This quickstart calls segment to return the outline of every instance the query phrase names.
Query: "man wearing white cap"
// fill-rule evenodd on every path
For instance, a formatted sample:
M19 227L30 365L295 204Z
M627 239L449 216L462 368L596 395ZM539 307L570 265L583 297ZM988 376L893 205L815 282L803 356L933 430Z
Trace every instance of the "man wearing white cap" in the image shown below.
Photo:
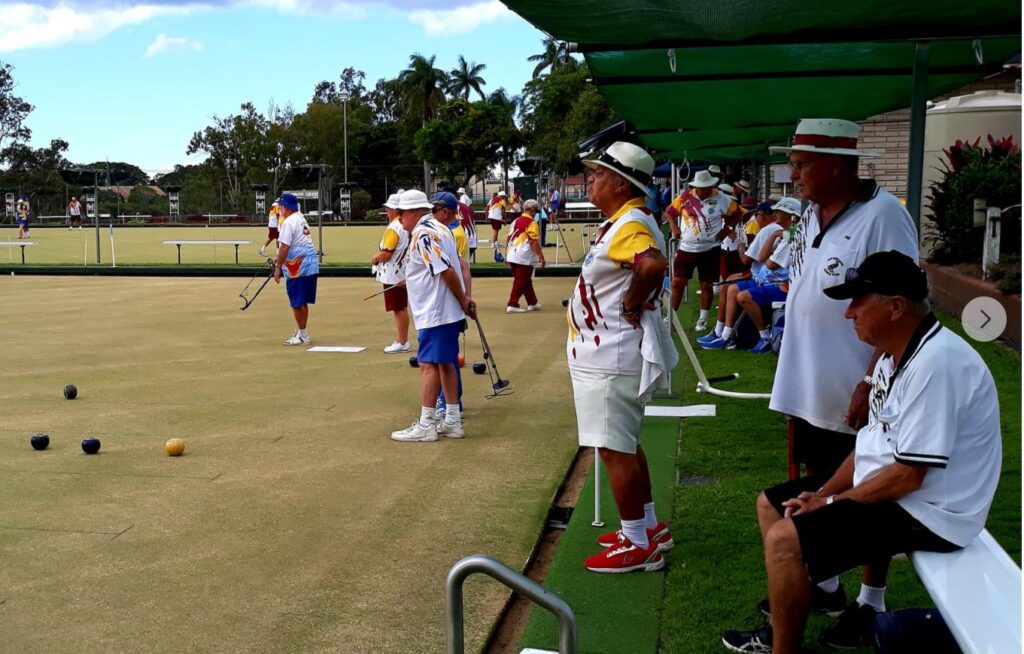
M492 227L492 246L494 249L494 257L496 262L503 263L504 259L500 252L499 233L505 218L508 207L507 198L507 193L503 190L494 194L488 207L488 219Z
M719 180L706 169L697 173L687 189L682 192L665 211L672 234L679 242L673 265L673 278L671 284L672 309L678 310L684 290L696 269L701 291L701 303L699 319L694 327L696 331L706 330L713 296L713 283L718 280L720 273L721 242L732 230L742 217L742 211L737 203L728 196L716 189Z
M790 147L771 147L770 151L790 153L791 179L802 198L810 202L799 223L792 243L786 329L769 407L788 416L794 463L805 465L805 474L825 484L854 448L857 430L867 423L869 386L863 378L871 374L881 351L860 341L851 323L844 318L845 303L827 297L823 290L842 282L847 270L857 267L872 253L896 250L918 261L918 236L909 213L894 196L880 188L874 181L858 178L858 158L879 156L856 149L860 130L856 123L839 119L803 119L798 125ZM857 609L866 605L883 612L887 560L865 568L861 593L835 626L824 631L823 640L838 645L856 645L860 636L855 630ZM812 594L811 607L819 610L846 600L837 576L818 583Z
M722 349L730 347L734 326L741 309L748 314L760 333L760 341L748 351L757 354L772 352L770 333L761 312L761 307L785 301L788 288L788 268L790 249L789 231L794 219L799 218L801 211L800 202L794 198L784 198L772 208L770 221L764 224L745 253L740 255L745 263L750 265L751 278L739 280L727 286L719 305L719 319L714 332L696 340L705 349Z
M667 270L663 238L644 201L655 162L641 147L625 142L614 142L598 159L583 161L593 171L588 180L588 198L607 218L596 233L595 241L585 259L567 308L568 328L567 357L573 387L580 446L596 447L606 467L621 520L621 530L597 538L604 551L585 559L585 568L595 572L653 571L665 567L662 553L674 546L667 526L656 518L647 463L639 438L645 403L641 398L641 378L645 361L640 348L650 324L665 326L660 319L650 320Z
M452 231L431 215L433 205L421 190L407 190L398 197L399 220L406 231L411 232L405 272L409 303L418 333L417 359L421 375L421 415L410 427L391 433L392 440L403 442L436 442L439 436L458 439L464 436L458 392L458 380L456 374L459 352L458 340L463 319L476 316L476 305L466 293L462 270ZM439 388L443 390L447 405L444 421L439 423L435 416L435 405Z
M266 240L259 250L260 256L267 256L266 248L270 245L271 242L279 238L279 203L276 199L272 204L268 216L268 235Z
M411 352L408 336L410 322L408 312L408 299L405 281L405 263L409 241L409 235L399 220L398 204L399 194L391 194L384 205L389 221L378 247L378 251L371 259L371 263L375 267L377 280L383 285L385 310L393 313L396 327L396 340L384 348L384 353L395 354Z

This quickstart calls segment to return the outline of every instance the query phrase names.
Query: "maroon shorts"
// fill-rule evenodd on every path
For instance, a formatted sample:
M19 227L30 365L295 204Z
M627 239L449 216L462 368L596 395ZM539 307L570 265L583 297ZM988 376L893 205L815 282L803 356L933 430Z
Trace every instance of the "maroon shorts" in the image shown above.
M720 260L720 275L724 280L733 274L743 272L747 269L743 265L738 251L732 250L723 250Z
M501 229L502 225L502 221L501 220L489 219L490 224L492 228L492 229L497 230L496 231Z
M279 232L278 228L274 227L268 227L268 240L274 240L279 238Z
M383 293L385 310L389 312L396 312L405 310L408 305L408 298L406 285L401 285L390 289ZM392 285L385 284L383 288L387 288Z
M720 264L721 249L716 247L704 252L693 253L680 250L676 253L673 265L673 274L675 278L692 279L694 270L698 272L700 282L711 283L718 280Z

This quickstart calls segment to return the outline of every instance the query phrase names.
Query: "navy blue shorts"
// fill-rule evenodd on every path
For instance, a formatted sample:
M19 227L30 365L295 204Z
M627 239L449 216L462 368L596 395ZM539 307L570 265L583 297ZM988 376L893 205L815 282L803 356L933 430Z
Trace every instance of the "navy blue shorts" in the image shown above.
M445 364L457 365L459 353L458 337L462 330L461 328L461 321L418 330L417 360L422 363Z
M304 276L306 277L290 278L286 281L286 288L291 308L299 308L308 304L315 304L316 299L317 283L318 275Z

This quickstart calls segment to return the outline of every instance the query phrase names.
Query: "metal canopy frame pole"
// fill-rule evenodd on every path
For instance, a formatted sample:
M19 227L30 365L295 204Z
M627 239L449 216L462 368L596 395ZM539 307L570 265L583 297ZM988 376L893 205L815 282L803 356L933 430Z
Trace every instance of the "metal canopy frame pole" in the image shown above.
M555 615L559 625L559 653L564 654L578 654L578 638L575 614L566 602L544 587L492 558L480 555L472 555L457 561L449 572L445 583L446 603L446 626L447 642L446 653L451 654L465 654L464 631L464 607L463 586L467 577L474 573L486 574Z
M101 264L100 237L100 229L99 225L100 213L98 189L98 170L93 170L94 176L94 195L95 227L96 249L96 263Z
M907 194L907 207L920 237L920 218L922 199L922 183L924 156L924 142L926 115L927 85L929 66L929 41L918 41L916 45L913 75L908 163Z

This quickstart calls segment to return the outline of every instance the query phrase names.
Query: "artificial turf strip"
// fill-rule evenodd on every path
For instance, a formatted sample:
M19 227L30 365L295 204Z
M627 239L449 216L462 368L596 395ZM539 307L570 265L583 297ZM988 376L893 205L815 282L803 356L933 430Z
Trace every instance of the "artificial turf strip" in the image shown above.
M764 488L786 478L785 428L782 416L767 409L767 401L718 399L718 417L708 422L688 422L681 442L679 464L681 475L705 475L717 477L717 484L677 487L673 525L677 544L667 578L661 638L663 652L679 653L725 651L719 642L722 630L754 628L764 619L754 606L766 593L762 550L754 510L756 495ZM1004 460L1000 483L986 527L1014 559L1020 563L1021 494L1020 489L1021 424L1020 419L1020 355L1002 346L969 341L982 355L992 371L1000 396ZM697 351L709 376L738 369L741 379L720 388L763 391L769 389L776 362L774 355L753 356L743 352ZM886 601L890 609L934 606L908 561L895 560L889 575ZM810 652L835 652L816 643L819 632L831 622L827 617L811 616L804 641ZM848 598L852 601L859 589L859 574L855 571L842 575ZM709 397L695 394L688 385L682 403L706 402ZM945 315L940 317L944 324L962 334L959 324ZM684 324L693 324L692 305L686 305ZM871 650L848 650L866 653Z
M585 557L601 551L595 540L599 534L619 528L618 516L605 471L602 465L601 518L606 523L602 529L591 526L594 514L594 478L592 469L581 493L569 525L562 538L557 554L543 585L564 599L576 614L580 654L653 654L658 651L659 610L662 602L664 573L598 574L587 571L582 565ZM645 418L642 442L649 464L656 507L662 520L670 516L679 425L679 418ZM521 643L522 647L558 650L558 629L554 617L542 609L535 608ZM667 555L668 567L674 564L674 551ZM679 404L670 400L665 404Z

